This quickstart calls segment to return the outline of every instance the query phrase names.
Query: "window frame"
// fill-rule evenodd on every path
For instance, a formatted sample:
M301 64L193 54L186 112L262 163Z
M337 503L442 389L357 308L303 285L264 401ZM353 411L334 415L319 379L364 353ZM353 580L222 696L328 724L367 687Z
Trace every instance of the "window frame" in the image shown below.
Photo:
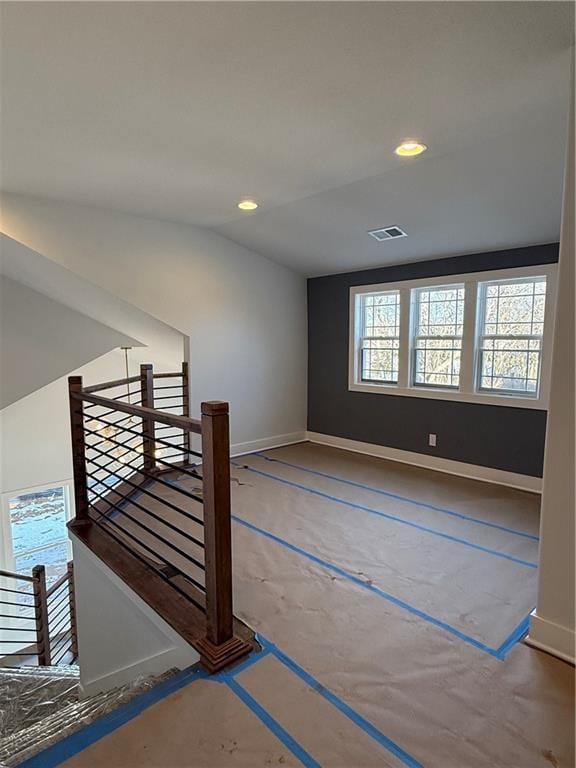
M349 391L456 401L543 410L548 409L552 348L557 287L556 282L557 263L495 270L375 284L351 286L349 293ZM524 394L480 390L477 386L479 353L478 348L480 325L480 283L538 277L545 276L547 284L546 300L538 392L536 397ZM454 284L465 284L464 315L459 388L412 385L412 371L414 355L414 306L412 291L416 289L450 286ZM399 374L397 383L362 382L361 375L359 349L361 321L359 297L365 294L381 293L396 290L400 292Z
M398 340L398 352L400 348L400 333L396 336L369 336L366 334L365 313L365 306L364 301L367 297L388 294L396 294L398 297L398 304L400 309L401 303L401 295L399 289L389 289L373 293L364 293L360 294L358 303L359 341L357 348L358 362L357 360L359 381L363 384L374 384L378 385L383 384L389 384L395 386L398 380L379 381L374 379L366 379L362 377L363 367L363 353L365 349L363 345L365 341L373 341L388 340L393 341ZM400 329L401 318L399 309L398 314L398 329Z
M541 374L543 369L542 365L545 339L546 312L549 294L549 283L548 276L543 273L541 275L531 276L524 275L513 278L480 281L478 285L478 315L476 336L475 387L477 392L489 394L496 391L501 394L512 394L518 397L534 399L538 398L542 380ZM542 335L524 334L513 335L501 334L484 334L483 328L486 309L487 287L497 285L512 285L524 282L533 282L538 277L544 278L546 283L544 321ZM539 363L536 394L521 390L505 389L497 390L482 386L482 360L483 342L487 339L501 339L516 340L525 339L529 341L538 339L541 343L539 353Z
M409 359L410 371L408 386L417 389L432 389L452 392L459 391L459 385L449 385L431 384L416 381L417 369L417 354L418 350L417 341L426 338L426 340L453 339L460 338L463 346L464 338L464 332L461 337L453 336L433 336L429 335L425 337L417 332L419 328L419 320L420 294L426 291L446 289L450 289L453 287L462 288L464 290L463 307L463 316L465 307L466 297L465 284L462 281L458 282L443 283L439 285L428 285L411 288L409 297L410 305L411 326L410 335L410 355ZM462 346L461 345L460 354L462 358Z
M11 571L15 571L15 562L12 537L9 503L12 498L37 492L38 493L55 488L64 488L65 517L67 523L74 517L74 505L73 482L72 478L34 486L3 492L0 495L0 568ZM68 560L72 558L72 545L69 535L67 541Z

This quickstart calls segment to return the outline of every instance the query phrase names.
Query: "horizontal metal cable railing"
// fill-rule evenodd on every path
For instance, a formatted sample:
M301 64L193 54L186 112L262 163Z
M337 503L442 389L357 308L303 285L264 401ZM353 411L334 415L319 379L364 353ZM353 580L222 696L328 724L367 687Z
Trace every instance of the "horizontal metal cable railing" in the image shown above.
M34 661L41 666L71 663L76 657L76 639L73 570L69 562L66 573L47 589L45 568L42 564L33 567L31 576L0 570L0 660L4 664L14 665Z
M73 662L77 656L77 644L75 614L74 580L73 563L69 562L65 573L50 587L46 590L47 638L51 664L55 665Z
M228 404L220 402L203 403L201 421L189 417L188 366L184 363L180 372L154 374L151 364L141 366L140 375L83 388L80 376L69 378L76 512L76 523L89 523L103 531L183 597L205 613L207 642L216 647L233 639L230 509ZM178 475L188 481L184 486L173 481Z
M17 665L29 657L34 657L40 664L39 655L39 647L37 627L40 617L40 604L38 598L38 581L37 577L0 570L0 655L3 664Z

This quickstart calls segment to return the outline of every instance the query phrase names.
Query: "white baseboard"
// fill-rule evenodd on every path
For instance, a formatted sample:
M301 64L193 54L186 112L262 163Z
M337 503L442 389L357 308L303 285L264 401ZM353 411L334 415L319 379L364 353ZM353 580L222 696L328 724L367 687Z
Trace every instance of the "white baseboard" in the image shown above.
M331 446L351 451L450 474L490 483L497 484L535 493L541 493L542 487L542 479L535 477L491 468L393 448L309 431L306 438L311 442Z
M145 659L140 659L136 662L91 680L82 679L80 687L81 698L90 697L102 692L108 691L120 686L133 682L141 677L158 676L171 669L185 669L197 662L197 656L192 649L172 648L164 650Z
M308 439L306 431L303 431L273 436L243 443L232 444L230 448L231 457L237 457L243 455L260 451L284 446L306 441Z
M574 630L538 616L535 610L531 616L529 633L525 640L526 644L551 654L574 665L576 662L576 634Z

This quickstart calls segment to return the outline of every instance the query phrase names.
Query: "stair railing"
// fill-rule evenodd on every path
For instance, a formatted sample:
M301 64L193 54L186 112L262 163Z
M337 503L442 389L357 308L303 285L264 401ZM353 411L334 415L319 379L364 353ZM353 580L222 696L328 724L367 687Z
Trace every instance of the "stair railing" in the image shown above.
M51 586L47 588L45 565L35 565L31 576L0 570L0 663L12 662L16 665L35 657L38 666L47 666L73 662L77 655L76 629L75 622L73 564L68 562L66 573Z
M55 665L75 660L78 654L76 634L74 580L73 563L69 562L65 573L50 587L45 592L46 615L47 619L46 625L47 629L46 643L51 663Z
M188 372L185 363L179 372L155 374L151 365L141 365L140 375L84 388L81 377L69 377L69 386L76 517L69 527L79 532L78 526L94 526L111 537L204 614L205 632L195 645L205 666L212 672L220 669L248 652L249 645L234 635L232 589L229 430L228 404L220 401L201 403L201 420L189 417Z

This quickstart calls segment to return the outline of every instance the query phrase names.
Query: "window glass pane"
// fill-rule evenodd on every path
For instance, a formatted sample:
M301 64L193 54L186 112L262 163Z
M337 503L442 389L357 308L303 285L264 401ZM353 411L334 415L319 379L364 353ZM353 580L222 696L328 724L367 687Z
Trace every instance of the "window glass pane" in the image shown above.
M362 381L370 381L382 383L396 383L398 379L399 355L400 294L397 290L362 296L361 300L362 322L360 377Z
M399 348L399 339L379 340L373 340L367 339L363 341L362 354L362 380L367 381L390 382L396 382L398 378L398 372L399 362L398 358Z
M400 311L400 298L398 290L390 292L364 296L363 307L363 337L397 337L399 333Z
M459 379L464 312L464 285L457 285L416 291L414 357L413 384L420 386L447 387L459 387Z
M535 396L538 390L546 295L546 278L535 278L526 280L493 282L482 284L482 311L479 344L478 388Z
M9 501L9 512L13 546L14 566L17 573L30 574L34 565L41 564L46 566L47 583L52 583L64 573L69 556L69 548L66 524L66 489L61 486L12 497Z

